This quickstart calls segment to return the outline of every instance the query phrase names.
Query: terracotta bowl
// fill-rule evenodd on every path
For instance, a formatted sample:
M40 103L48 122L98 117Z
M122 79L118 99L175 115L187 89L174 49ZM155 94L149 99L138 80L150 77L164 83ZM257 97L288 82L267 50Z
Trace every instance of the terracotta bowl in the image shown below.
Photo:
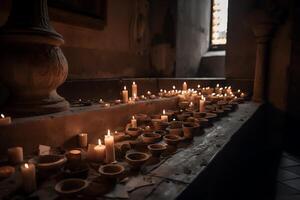
M128 164L135 168L139 168L140 167L146 163L150 157L150 155L145 153L139 152L131 152L133 153L129 153L125 155L125 158Z
M152 156L159 157L167 148L165 145L161 144L151 144L147 146L147 147L152 155Z
M150 144L155 143L159 141L161 137L161 135L157 133L152 132L150 133L143 133L141 136L143 142L147 144Z
M166 131L162 130L157 130L153 132L162 136L166 135L168 133Z
M178 120L183 121L185 121L189 116L190 118L190 114L182 113L183 114L178 114L177 116Z
M224 110L218 109L214 111L210 111L215 114L219 117L223 117L226 113L225 114Z
M11 166L3 166L1 167L0 168L0 180L4 180L2 179L8 178L15 173L15 168Z
M197 132L198 131L200 130L200 125L197 123L186 123L182 125L184 138L189 139L193 139L194 136Z
M165 142L169 145L177 145L182 139L180 136L176 135L172 135L168 134L169 135L165 135L163 138Z
M89 184L88 181L81 179L65 179L56 184L55 188L56 192L57 192L62 195L72 195L77 194L83 190L88 187Z
M194 112L193 115L195 118L204 118L206 115L206 113L204 112Z
M210 122L214 121L218 119L218 115L214 113L207 113L205 117L205 119L209 120Z
M182 127L180 128L173 128L169 127L166 129L170 135L174 135L181 136L183 135L182 131Z
M131 136L134 137L136 137L140 135L141 133L139 128L131 128L131 127L127 129L126 133Z
M211 126L212 125L209 121L208 119L204 118L199 118L201 119L197 119L199 120L199 125L200 123L202 127L206 128Z
M89 167L87 163L83 162L77 162L75 163L70 163L65 165L63 169L63 174L65 178L77 178L86 179L88 176L89 171Z
M61 168L66 162L67 160L65 156L57 155L42 155L44 156L39 156L36 158L29 160L30 163L34 163L37 167L38 169L43 170L52 170Z
M172 128L181 128L183 123L185 122L182 121L171 121L169 127Z
M125 169L122 165L116 164L108 164L106 165L102 165L99 169L99 173L103 176L109 178L118 178L125 170Z

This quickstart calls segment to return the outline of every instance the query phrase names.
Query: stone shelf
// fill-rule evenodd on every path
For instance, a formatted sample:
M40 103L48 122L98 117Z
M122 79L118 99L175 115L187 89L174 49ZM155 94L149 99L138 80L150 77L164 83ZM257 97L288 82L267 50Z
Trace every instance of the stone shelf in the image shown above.
M109 107L110 108L102 108L98 105L94 105L85 107L76 107L72 108L68 111L41 116L13 119L12 125L0 127L0 137L6 141L1 143L0 150L1 154L5 154L8 148L12 146L23 146L25 154L30 154L41 144L57 147L61 146L66 147L77 145L77 133L86 132L89 134L89 142L96 144L98 137L102 138L108 129L114 130L115 128L124 127L129 121L131 116L138 113L153 114L160 113L164 109L173 109L177 107L178 103L178 97L172 97L170 98L166 98L142 101L137 102L134 104L121 104Z

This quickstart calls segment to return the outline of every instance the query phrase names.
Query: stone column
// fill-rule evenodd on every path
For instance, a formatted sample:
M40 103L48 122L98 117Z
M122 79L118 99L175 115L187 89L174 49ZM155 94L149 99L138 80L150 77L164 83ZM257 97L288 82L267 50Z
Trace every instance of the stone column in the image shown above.
M256 38L257 45L256 56L255 75L254 79L253 94L252 100L258 102L263 102L267 100L267 79L269 60L269 48L272 37L277 24L275 20L263 10L257 10L252 12L250 16L250 23L254 34Z
M0 30L0 81L4 83L10 91L10 99L5 107L6 111L16 116L23 116L45 114L67 110L70 104L63 98L57 94L56 90L66 79L68 72L68 66L67 61L59 46L64 43L62 36L56 32L51 26L49 22L47 0L13 0L11 13L5 25Z

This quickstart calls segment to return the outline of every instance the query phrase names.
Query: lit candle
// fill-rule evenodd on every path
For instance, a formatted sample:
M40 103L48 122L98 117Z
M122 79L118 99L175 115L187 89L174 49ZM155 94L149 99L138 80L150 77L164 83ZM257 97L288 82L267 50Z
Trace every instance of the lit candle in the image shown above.
M240 97L243 98L245 97L245 94L243 93L241 93Z
M7 125L11 124L11 118L9 117L5 117L5 115L3 114L0 115L1 116L0 119L0 126L3 125Z
M198 84L197 86L198 90L201 89L201 85Z
M95 162L103 162L105 158L105 154L106 146L102 145L101 140L102 139L98 139L98 145L94 147L95 155Z
M131 123L131 127L133 128L137 128L137 121L134 116L132 116Z
M78 142L80 147L83 148L87 147L87 140L88 134L86 133L82 133L78 135Z
M107 135L105 135L105 139L106 153L106 162L109 163L115 162L115 152L114 141L114 137L110 134L110 130L108 128Z
M8 151L8 158L10 163L15 164L19 164L23 162L23 148L21 147L11 147L13 148L9 148Z
M138 93L137 92L137 85L134 81L132 84L132 97L135 98L136 97Z
M186 82L184 82L183 85L183 89L181 90L186 91L187 91L187 87L188 87Z
M27 193L31 193L35 191L36 189L36 173L35 166L36 165L32 164L25 163L25 164L21 166L22 183L22 187L25 192Z
M147 95L150 96L151 96L151 92L149 91L147 91Z
M205 112L205 98L202 94L200 101L199 99L199 111L201 112Z
M127 91L126 86L124 86L124 90L122 92L123 103L128 103L128 89Z
M101 98L99 101L99 104L104 104L104 102Z
M167 116L164 109L163 111L163 115L161 115L161 121L166 122L168 122L168 114Z

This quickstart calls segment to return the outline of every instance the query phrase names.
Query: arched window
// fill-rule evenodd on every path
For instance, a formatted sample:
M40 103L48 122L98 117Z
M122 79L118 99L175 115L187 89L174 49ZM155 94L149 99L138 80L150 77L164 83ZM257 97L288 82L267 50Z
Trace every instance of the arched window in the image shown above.
M227 31L228 11L228 0L212 0L211 13L211 25L210 42L210 46L211 50L216 50L225 49L225 47L227 40Z

